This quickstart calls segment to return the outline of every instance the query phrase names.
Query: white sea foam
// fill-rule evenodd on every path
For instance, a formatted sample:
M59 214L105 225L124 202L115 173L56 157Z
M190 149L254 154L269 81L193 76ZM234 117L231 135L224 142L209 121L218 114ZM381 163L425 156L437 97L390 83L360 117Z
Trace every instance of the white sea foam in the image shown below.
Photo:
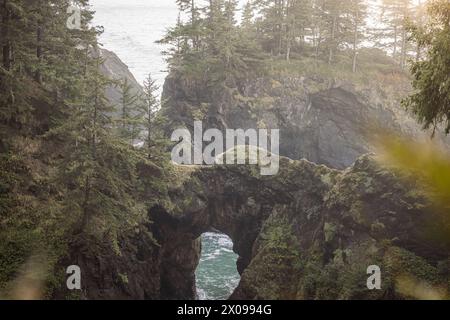
M237 255L232 251L233 244L230 238L223 234L211 233L207 233L202 236L203 247L202 248L202 255L199 266L196 273L197 285L199 299L208 300L222 300L227 299L239 283L240 277L237 272L236 265Z
M100 41L106 49L114 51L128 66L133 74L141 84L150 72L161 87L166 76L166 65L165 60L161 53L164 47L154 42L162 38L167 29L175 24L178 14L176 6L174 1L140 0L131 0L125 2L121 0L91 0L91 4L96 12L94 22L96 25L100 25L104 27L105 31L101 37Z

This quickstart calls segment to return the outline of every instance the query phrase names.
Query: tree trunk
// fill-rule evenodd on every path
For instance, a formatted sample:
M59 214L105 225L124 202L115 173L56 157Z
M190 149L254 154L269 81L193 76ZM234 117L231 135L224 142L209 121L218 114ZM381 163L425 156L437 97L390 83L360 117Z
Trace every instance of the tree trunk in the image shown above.
M416 52L416 62L419 62L421 55L421 47L418 43L417 45Z
M320 53L321 48L320 45L322 41L322 35L320 30L319 33L317 40L316 49L316 59L319 59Z
M148 158L151 159L152 139L152 107L149 103L148 108L148 130L147 137L148 143L147 141L148 147Z
M356 15L355 24L354 36L353 51L353 63L352 70L354 74L357 70L357 56L358 52L357 48L358 42L358 29L359 25L358 24L359 14L357 11Z
M286 55L286 61L288 62L290 61L291 47L291 41L289 38L287 42Z
M290 62L291 49L292 45L293 31L295 28L295 21L294 19L291 25L287 31L286 48L286 61Z
M89 212L90 195L91 191L90 177L88 175L85 179L84 196L82 208L83 208L83 215L79 226L76 231L76 234L81 234L84 230L87 225L88 225L90 215Z
M277 53L279 57L282 53L283 39L283 31L285 28L283 27L284 17L284 11L283 13L284 5L284 0L279 0L278 3L278 19L277 23L278 35L278 46Z
M194 30L194 27L196 23L196 15L195 0L191 0L191 22L192 30ZM192 38L193 45L193 49L196 50L198 49L198 45L199 39L197 33Z
M330 65L333 61L333 58L335 42L335 37L337 22L337 16L336 14L333 18L332 32L331 37L331 42L329 50L329 55L328 62Z
M407 54L406 49L407 51L407 45L406 32L405 28L403 28L402 35L402 46L401 59L400 66L401 64L401 69L404 69L406 65L406 58Z
M38 66L35 73L35 79L38 83L42 83L42 77L41 68L43 51L42 47L43 41L43 23L42 18L43 20L42 14L43 16L42 5L42 1L38 1L37 3L38 7L37 8L37 12L42 16L38 17L36 31L36 54Z
M92 123L91 149L93 162L94 161L96 160L97 150L97 136L98 116L98 112L100 101L100 89L101 91L99 80L100 75L99 74L100 63L99 56L96 61L95 79L94 98L93 108Z
M394 45L393 54L393 58L396 59L397 53L397 43L398 33L397 26L395 26L394 29Z
M43 28L41 24L41 22L38 22L39 25L37 26L36 33L36 39L37 43L36 50L36 54L38 66L36 71L35 74L35 79L38 83L42 83L42 76L41 69L43 50L42 51L43 32Z

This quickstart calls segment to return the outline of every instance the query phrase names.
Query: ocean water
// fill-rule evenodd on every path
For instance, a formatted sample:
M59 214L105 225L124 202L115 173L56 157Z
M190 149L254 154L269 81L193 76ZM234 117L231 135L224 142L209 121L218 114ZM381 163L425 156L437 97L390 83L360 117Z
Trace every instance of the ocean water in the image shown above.
M161 52L164 48L164 46L154 43L162 38L168 28L173 26L176 22L178 15L177 8L174 1L168 0L91 0L90 2L93 8L96 12L94 22L96 25L105 27L105 31L99 40L105 48L114 52L126 63L138 82L143 83L149 72L161 87L167 74L167 66Z
M231 239L225 235L216 233L206 233L202 235L202 255L199 266L196 273L197 287L197 292L200 300L225 300L230 296L234 289L238 286L240 278L236 268L237 255L233 251L233 244Z
M167 72L167 66L161 52L164 48L154 42L163 37L165 31L176 23L178 12L174 0L90 0L91 5L96 12L94 21L95 25L103 26L105 31L99 40L105 48L116 53L119 57L129 68L139 83L143 83L149 72L162 88ZM202 256L196 274L199 299L211 300L228 298L238 284L240 278L236 268L237 257L232 250L233 244L227 236L213 233L207 233L202 236L203 243Z

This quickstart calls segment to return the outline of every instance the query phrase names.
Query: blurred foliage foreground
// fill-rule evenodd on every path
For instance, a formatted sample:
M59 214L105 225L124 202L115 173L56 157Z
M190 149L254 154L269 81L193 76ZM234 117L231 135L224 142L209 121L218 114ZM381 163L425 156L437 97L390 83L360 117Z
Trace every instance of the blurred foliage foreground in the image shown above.
M406 179L417 179L431 202L433 210L437 215L438 218L431 218L427 227L427 236L437 246L444 248L450 248L450 155L439 146L431 141L425 142L415 142L408 138L391 135L386 135L377 141L377 158L381 164L390 168ZM427 299L436 300L449 299L449 293L441 288L433 288L407 275L397 278L397 286L400 291L412 297L419 299Z

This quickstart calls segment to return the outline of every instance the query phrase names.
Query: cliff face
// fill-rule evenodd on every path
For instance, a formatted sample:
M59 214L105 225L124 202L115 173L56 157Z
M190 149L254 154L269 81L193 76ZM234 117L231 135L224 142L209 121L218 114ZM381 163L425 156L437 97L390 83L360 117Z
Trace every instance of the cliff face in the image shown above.
M250 168L222 167L211 169L197 168L180 188L170 192L172 208L154 207L150 212L156 228L162 222L181 246L171 248L174 257L180 257L186 246L190 248L202 233L214 229L229 235L234 241L234 250L239 256L237 267L243 278L231 299L347 299L418 298L410 294L412 285L426 287L436 297L445 297L448 291L448 249L431 243L427 234L428 222L435 219L419 187L413 182L400 179L365 155L373 151L373 141L381 133L391 132L420 140L429 139L431 132L425 132L401 106L401 99L410 92L409 76L395 67L389 59L377 57L375 71L362 75L343 74L330 69L320 72L311 69L285 72L246 81L233 87L199 88L196 83L180 75L172 74L166 80L163 96L165 103L161 112L168 120L164 127L168 137L175 128L186 127L192 130L194 120L203 121L203 128L234 129L266 128L280 130L280 155L299 161L283 160L281 174L272 178L263 178ZM367 267L378 264L383 273L383 289L379 291L366 290ZM193 282L197 256L193 254L193 260L184 265L182 273L189 288ZM174 283L168 276L166 284L178 298L181 292L179 278ZM167 274L181 274L176 268L178 258L168 257ZM449 139L439 135L436 139L445 149Z
M366 155L361 158L348 170L339 171L305 161L293 161L283 157L279 176L261 177L256 167L234 166L207 168L178 168L182 182L169 192L171 201L167 206L157 206L149 211L155 224L152 228L162 230L157 239L171 240L161 266L168 298L195 298L189 290L193 282L198 255L187 249L197 247L196 239L204 232L214 229L229 235L234 242L234 251L239 255L238 269L243 278L231 299L352 299L413 298L402 285L402 281L413 281L423 284L441 298L447 293L448 273L445 268L450 250L438 246L429 239L429 221L439 221L415 183L398 177ZM371 291L366 288L367 267L377 265L382 269L383 285L382 290Z
M271 129L280 129L280 154L293 159L304 159L334 168L343 169L353 164L359 156L373 151L373 139L380 133L393 132L417 139L429 139L431 132L424 132L420 126L401 106L401 101L410 91L410 80L407 74L398 69L388 60L384 61L387 72L380 68L370 73L357 75L341 73L328 66L318 65L312 60L312 67L299 66L300 70L295 71L295 62L287 68L292 70L246 81L232 89L225 87L213 90L198 88L190 81L178 75L172 75L167 78L164 88L164 98L167 102L161 111L169 120L166 130L169 136L173 129L179 127L192 128L194 120L202 120L205 128L232 129L266 128ZM448 143L448 139L439 135L436 139L443 144ZM208 92L202 96L196 92Z
M68 258L62 265L76 261L82 267L84 288L81 298L98 299L196 299L195 274L201 251L200 234L212 230L218 230L230 236L239 257L237 267L242 279L231 299L366 299L435 297L444 298L448 294L449 250L431 241L429 221L440 223L413 177L401 177L378 165L371 157L362 155L372 150L369 128L392 130L420 138L428 136L398 105L399 98L409 90L406 75L396 73L380 76L379 80L356 85L350 80L329 79L317 76L283 76L253 80L230 89L204 91L204 96L197 96L197 88L181 77L170 76L166 82L163 97L167 102L161 112L167 119L165 129L168 135L179 126L192 127L194 120L204 120L204 128L277 128L281 130L281 152L287 158L282 158L278 176L261 177L257 166L179 167L162 168L145 166L140 169L140 179L148 180L148 219L128 230L121 230L115 247L108 239L80 239L71 243ZM382 290L369 291L366 286L367 268L375 264L382 269ZM64 288L56 297L67 297ZM120 64L111 63L126 72Z
M127 80L128 84L130 85L131 89L130 93L133 95L142 95L143 91L141 86L130 71L127 65L123 62L120 59L114 52L104 49L100 49L99 53L104 61L100 68L103 75L107 76L110 80L122 81ZM121 101L121 96L122 94L119 87L115 86L111 86L107 88L106 95L110 102L112 104L119 108Z
M75 292L76 296L72 298L64 285L54 293L54 298L61 299L71 298L100 300L123 299L153 300L161 298L160 285L160 257L159 248L149 233L149 225L144 224L132 230L122 230L118 236L116 247L112 246L109 238L101 239L91 236L79 237L69 243L68 256L61 261L59 265L66 266L76 263L82 271L82 292Z

